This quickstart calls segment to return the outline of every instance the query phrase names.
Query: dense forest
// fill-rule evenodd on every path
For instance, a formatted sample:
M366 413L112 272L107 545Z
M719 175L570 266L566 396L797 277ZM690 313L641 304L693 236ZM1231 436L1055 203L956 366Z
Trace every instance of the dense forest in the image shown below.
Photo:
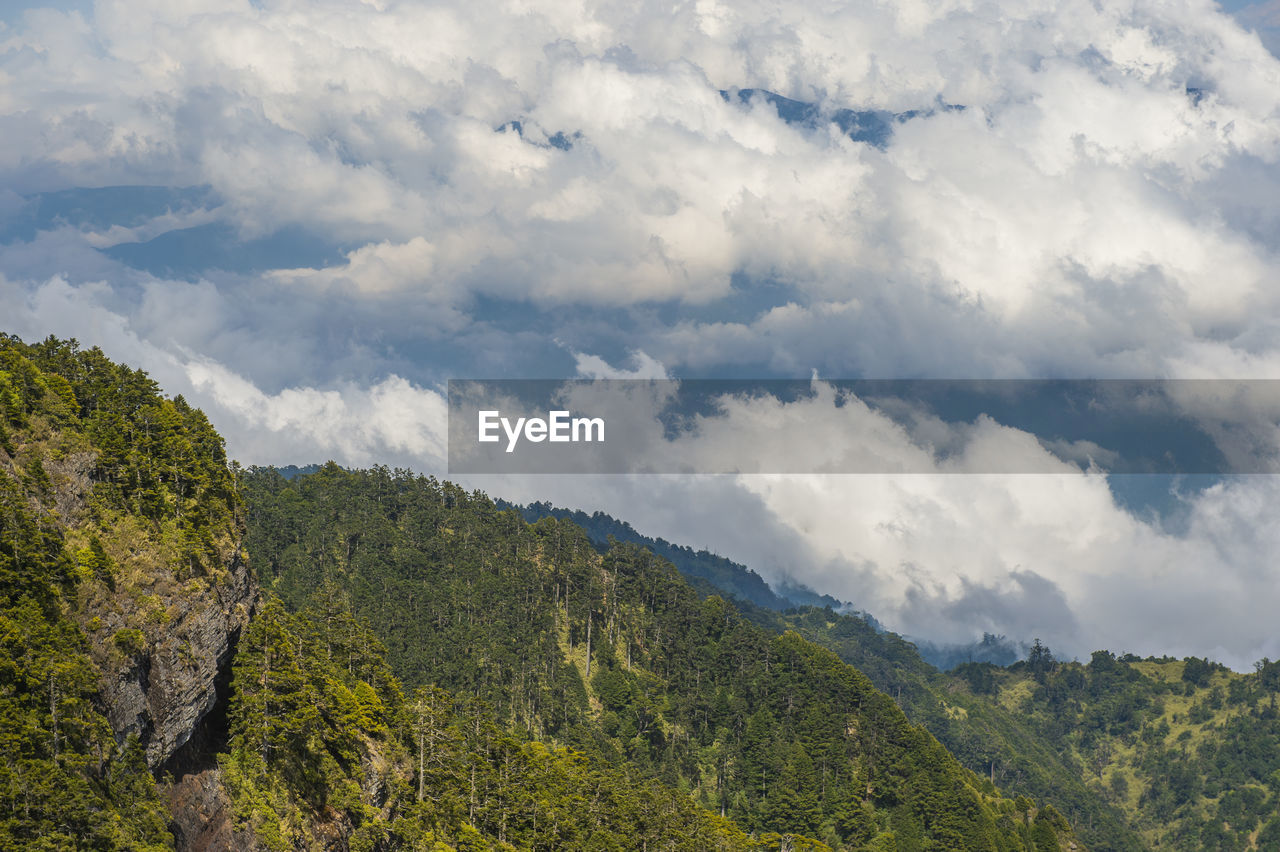
M616 543L602 555L573 523L547 518L529 526L516 512L499 510L486 496L400 470L347 471L330 464L315 474L287 479L271 469L248 471L242 480L249 510L249 550L258 556L259 575L292 612L306 607L316 588L341 588L355 613L385 645L390 668L412 688L439 688L485 701L497 723L517 739L569 747L602 764L623 766L638 779L664 784L755 835L799 835L840 847L914 849L1056 849L1068 825L1052 806L1002 798L990 781L962 768L931 735L908 721L895 703L832 653L791 632L778 635L753 624L722 598L700 596L666 561L635 545Z
M1280 848L1280 715L1276 708L1280 686L1280 664L1263 658L1250 673L1235 673L1205 659L1140 658L1099 651L1086 663L1056 661L1049 648L1036 644L1027 660L1004 669L977 663L956 671L971 692L1023 716L1048 746L1064 754L1088 785L1115 804L1152 849L1240 850Z
M912 721L925 727L965 766L992 779L1005 792L1053 800L1091 850L1185 849L1236 850L1280 848L1280 730L1273 703L1280 688L1280 663L1262 659L1252 673L1238 674L1203 659L1146 659L1098 651L1087 664L1054 660L1049 650L1036 643L1028 660L1003 666L972 662L943 673L924 659L916 646L862 614L791 604L749 569L718 556L646 537L608 515L555 509L547 504L522 507L525 518L564 517L583 523L594 540L612 532L661 547L693 582L712 586L733 600L747 619L774 633L793 631L834 652L894 699Z
M829 596L822 595L796 585L782 587L777 591L756 572L717 554L643 535L626 522L599 511L591 513L555 507L549 503L537 502L519 506L499 500L495 503L501 509L513 509L531 524L548 517L569 521L580 527L598 547L607 546L610 539L636 544L669 561L689 580L698 585L702 581L734 599L770 609L783 610L799 605L830 606L840 608L844 604Z
M717 554L645 535L626 522L600 511L588 512L557 507L545 501L518 505L499 499L495 502L499 507L516 509L526 521L533 523L545 517L569 520L582 528L597 547L605 547L610 538L637 544L668 560L697 588L729 597L738 603L778 611L808 607L829 608L867 623L878 632L886 632L872 614L857 609L855 604L816 592L786 576L787 566L773 566L783 574L770 583L749 567ZM965 662L982 661L1008 665L1026 655L1015 643L1004 637L985 634L981 640L959 644L938 644L914 641L916 655L935 668L946 670ZM280 469L287 476L295 475L296 468Z
M386 663L382 643L351 615L340 588L326 585L297 613L288 613L278 598L269 596L243 639L235 664L229 750L218 758L237 820L263 848L280 852L314 846L317 838L340 838L348 849L603 849L758 850L781 848L785 839L777 835L753 837L651 779L639 779L577 751L510 735L485 701L421 686L406 694ZM784 842L794 850L824 847L793 837Z
M803 608L781 613L746 607L750 619L775 631L793 630L836 653L843 660L860 669L878 688L892 696L912 721L930 730L967 768L984 775L1009 793L1049 799L1062 811L1091 850L1139 850L1145 846L1113 799L1085 782L1080 764L1071 754L1063 752L1019 707L992 700L991 694L973 691L968 675L971 671L1001 670L989 664L968 664L953 672L940 672L922 659L912 644L891 632L881 631L857 616L837 614L828 609Z

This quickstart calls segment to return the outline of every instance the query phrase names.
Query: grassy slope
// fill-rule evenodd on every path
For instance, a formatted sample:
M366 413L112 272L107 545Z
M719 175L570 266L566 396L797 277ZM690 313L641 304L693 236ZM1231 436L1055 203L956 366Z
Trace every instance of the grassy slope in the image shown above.
M1116 661L1108 655L1096 655L1089 665L1055 664L1050 672L1032 673L1025 665L994 672L996 701L1020 715L1076 766L1086 786L1113 803L1152 849L1250 850L1280 848L1280 728L1275 703L1277 673L1272 663L1257 673L1240 674L1193 660L1198 673L1187 679L1189 662L1169 659Z

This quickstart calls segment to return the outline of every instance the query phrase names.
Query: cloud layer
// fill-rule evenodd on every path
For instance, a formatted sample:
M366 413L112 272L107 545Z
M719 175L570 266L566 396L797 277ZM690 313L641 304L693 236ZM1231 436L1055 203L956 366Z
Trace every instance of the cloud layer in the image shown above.
M1209 0L1069 2L724 3L400 2L393 0L102 0L5 13L0 34L0 327L26 336L71 335L151 371L166 388L205 405L243 462L393 462L438 471L444 455L443 380L453 376L629 376L1132 377L1276 377L1280 364L1277 293L1280 236L1280 63L1268 50L1275 4L1255 4L1231 19ZM787 572L925 636L966 639L987 628L1085 653L1094 645L1218 654L1239 665L1268 652L1274 544L1271 480L1235 480L1186 498L1180 531L1131 515L1095 477L813 477L499 482L518 496L611 509L650 533L715 547L778 577ZM814 106L821 117L846 109L897 115L884 145L854 140L829 120L790 121L767 96L733 97L741 88L772 92ZM725 428L770 422L761 409L728 414ZM1018 436L994 430L987 453L1013 452ZM861 435L833 422L831 436Z

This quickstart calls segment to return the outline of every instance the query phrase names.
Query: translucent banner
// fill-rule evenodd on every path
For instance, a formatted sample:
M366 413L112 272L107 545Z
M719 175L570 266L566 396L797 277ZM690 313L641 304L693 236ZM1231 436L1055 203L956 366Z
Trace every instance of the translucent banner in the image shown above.
M1227 474L1280 472L1280 380L1170 380L571 380L453 380L449 382L449 473L751 473L796 474L1008 473Z

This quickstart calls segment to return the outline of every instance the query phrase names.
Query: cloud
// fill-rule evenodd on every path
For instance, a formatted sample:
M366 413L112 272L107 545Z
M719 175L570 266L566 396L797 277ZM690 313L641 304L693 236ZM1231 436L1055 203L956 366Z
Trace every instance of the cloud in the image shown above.
M14 183L207 182L226 202L220 213L248 235L299 225L356 245L343 264L293 277L346 282L367 296L438 303L450 329L464 325L474 297L622 308L669 301L706 305L751 299L755 281L784 281L789 294L731 330L768 363L860 371L905 362L921 371L961 362L977 370L1035 374L1049 361L1084 372L1160 369L1190 341L1245 323L1272 302L1265 285L1276 243L1233 225L1233 209L1272 196L1212 194L1214 182L1247 158L1276 162L1279 64L1251 37L1207 5L855 7L827 10L796 4L781 12L754 3L673 10L655 2L624 9L534 4L509 20L465 7L323 2L298 15L285 4L214 3L170 6L115 0L93 14L34 12L8 36L3 67L19 84L4 118L14 140L5 169ZM725 101L719 88L761 87L833 108L921 109L941 102L965 104L899 124L886 152L853 142L833 129L789 126L770 103ZM943 327L930 348L889 358L812 345L828 328L868 335L884 319ZM731 354L669 333L657 358L672 366L722 363ZM963 307L1011 341L998 352L981 350L950 319ZM1050 317L1072 349L1034 350ZM723 336L721 324L693 321L692 335Z
M139 334L139 328L146 328L146 307L129 315L108 309L111 292L105 282L75 286L56 278L27 293L0 277L0 294L10 308L7 330L31 340L50 333L80 340L85 347L98 345L113 359L145 368L169 396L180 394L206 411L227 440L231 454L246 464L303 464L332 458L349 465L395 464L442 472L446 457L445 400L440 392L391 374L368 386L343 381L324 386L292 386L269 392L222 363L192 352L181 340L201 337L207 328L185 336L179 328L169 338ZM216 327L222 325L225 306L218 303L214 287L191 285L181 302Z
M1280 602L1268 560L1280 542L1273 509L1280 486L1273 477L1232 477L1200 492L1177 497L1188 517L1179 530L1166 529L1158 517L1138 517L1119 504L1105 475L1078 472L1029 434L981 416L971 423L945 424L935 418L895 419L848 398L840 406L830 388L817 382L813 396L786 402L768 396L732 397L680 436L665 438L655 417L669 399L640 393L628 397L625 441L642 457L654 441L667 441L674 455L707 470L762 458L801 471L842 468L865 453L880 470L896 461L913 474L747 474L732 476L533 477L471 476L465 479L514 500L547 500L624 517L643 532L710 549L745 563L772 581L793 577L871 613L892 629L936 641L970 641L989 631L1028 641L1037 636L1066 657L1084 657L1098 648L1143 654L1209 654L1242 670L1277 649L1271 614Z
M573 353L578 376L590 379L651 380L666 380L670 378L665 368L660 362L641 351L633 351L629 360L636 366L631 370L612 366L601 357L585 353Z
M72 335L152 372L165 388L206 407L243 461L393 461L436 470L443 456L440 384L453 374L653 377L688 375L1018 377L1271 377L1280 363L1275 280L1280 230L1280 60L1211 1L827 4L730 3L512 4L101 0L92 7L7 14L0 42L0 297L5 328L27 336ZM857 602L901 629L951 639L980 624L1085 654L1093 642L1142 651L1217 653L1238 664L1278 650L1267 636L1269 517L1269 480L1232 481L1186 500L1188 527L1175 535L1128 515L1098 476L705 477L508 482L513 494L608 509L670 539L712 546L774 576L790 575ZM992 460L1059 465L1042 446L996 422L905 427L817 400L792 407L731 401L685 450L707 457L745 436L764 441L802 420L823 440L774 447L808 463L854 451L844 440L855 434L886 455L957 470L991 469ZM305 232L330 249L273 268L210 261L208 269L147 273L139 254L101 253L202 225L222 227L244 246ZM37 216L55 196L75 208L78 189L118 186L209 187L189 208L116 209L114 218ZM766 98L721 97L742 88L768 90L817 107L904 114L883 147L854 141L830 123L790 124ZM1267 5L1241 18L1265 29Z
M993 459L1016 469L1066 470L1066 466L1027 433L981 418L969 424L947 424L925 416L898 420L823 392L785 404L769 398L732 398L688 437L682 450L705 465L713 453L791 454L792 463L807 470L867 449L936 474L880 475L602 476L465 477L465 483L514 499L540 499L613 512L645 532L708 548L748 564L770 579L795 578L871 612L894 629L925 638L964 641L989 630L1025 639L1039 636L1061 654L1082 656L1099 647L1143 653L1210 654L1240 668L1277 651L1272 628L1276 605L1269 557L1280 545L1273 516L1280 486L1270 477L1241 477L1181 498L1188 519L1177 532L1164 530L1157 519L1139 519L1118 505L1104 476L1067 473L997 475L964 472L993 469ZM245 375L181 345L182 338L204 339L199 331L177 331L166 343L148 323L146 310L109 311L113 291L105 284L74 285L55 278L31 290L0 280L13 329L30 338L45 330L101 344L113 357L146 367L163 386L204 408L228 439L231 454L246 463L302 464L332 458L352 466L387 462L443 474L445 402L439 392L390 373L367 383L343 381L265 389ZM228 324L215 287L193 283L181 301L222 329ZM634 399L633 418L638 424L666 404L659 397ZM581 356L584 370L614 368L595 356ZM638 351L633 373L657 367Z
M240 428L258 430L290 441L294 460L316 459L319 455L342 458L346 464L362 466L386 464L395 459L411 459L419 466L438 469L446 455L446 439L442 425L445 421L445 401L441 393L416 387L399 376L391 376L367 390L349 387L337 389L289 388L268 396L250 382L215 363L199 360L186 364L185 369L191 386L209 400L212 408L230 413Z
M1261 2L1246 4L1236 10L1233 15L1245 26L1256 30L1265 45L1274 53L1280 56L1280 3L1275 0L1264 0Z
M367 244L346 254L346 262L341 265L317 269L311 268L281 269L270 272L269 277L291 289L295 298L303 299L330 291L349 294L359 299L382 299L398 302L406 297L427 310L425 328L435 334L444 334L464 328L470 322L463 312L469 297L440 267L445 264L437 247L423 237L415 237L403 243L384 242Z

